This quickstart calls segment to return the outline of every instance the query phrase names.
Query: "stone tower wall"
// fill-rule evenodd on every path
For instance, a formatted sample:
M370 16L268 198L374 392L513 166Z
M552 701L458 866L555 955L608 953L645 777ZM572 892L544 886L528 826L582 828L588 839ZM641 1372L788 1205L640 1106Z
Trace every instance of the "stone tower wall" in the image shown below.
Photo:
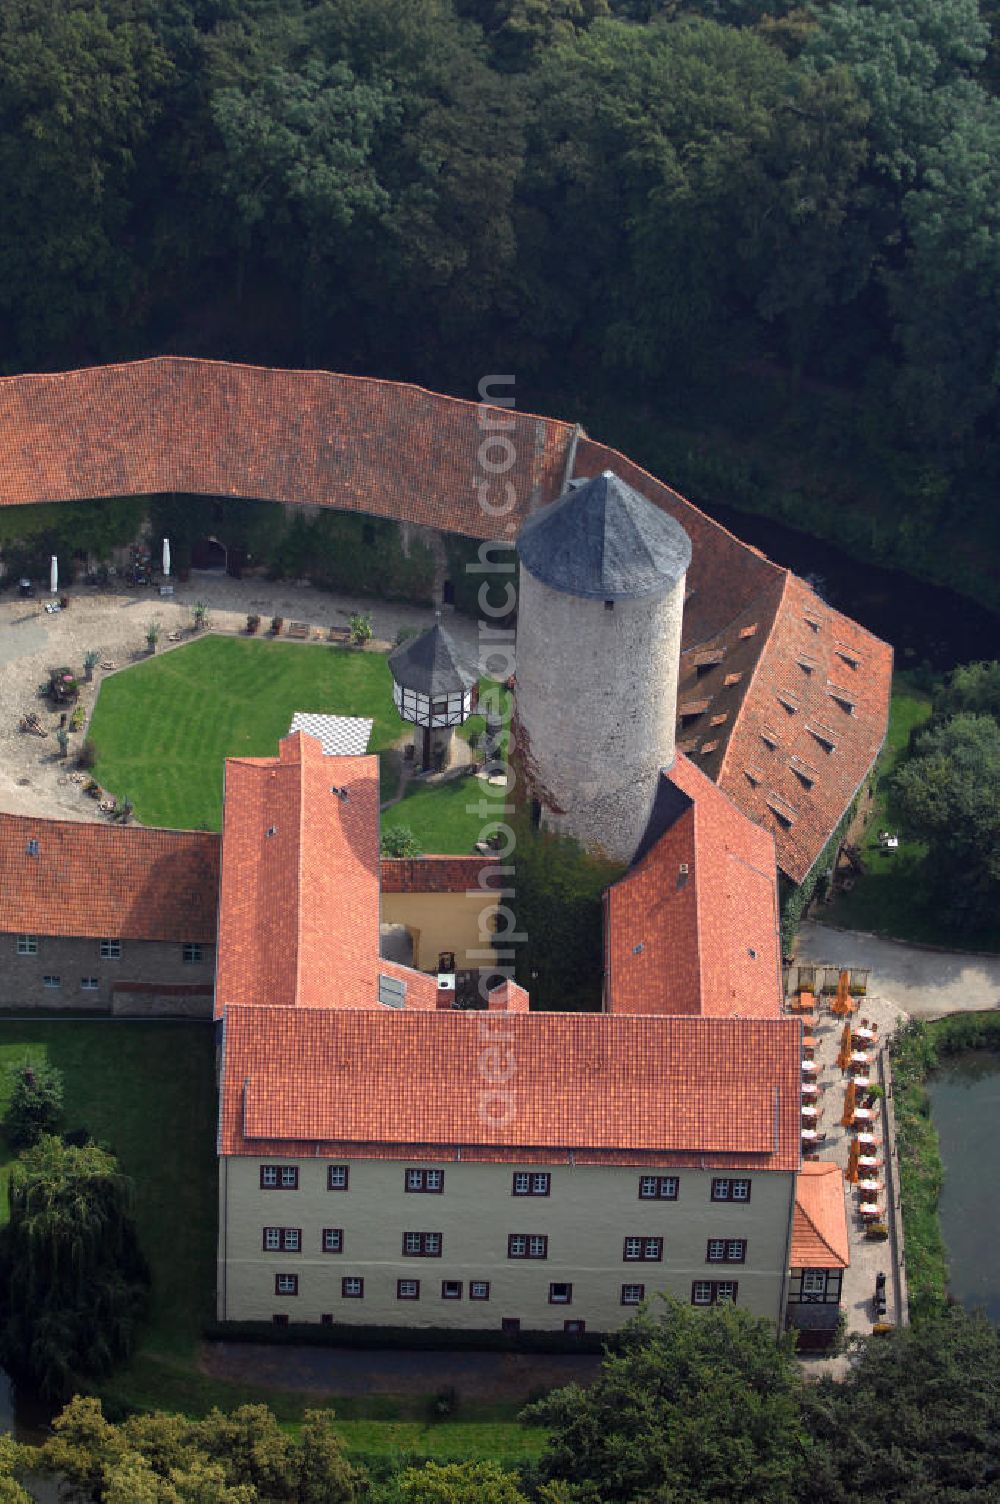
M516 705L524 795L542 804L542 826L572 835L588 848L624 862L630 860L643 833L661 769L673 763L684 585L683 577L670 593L656 600L616 601L612 610L599 600L583 599L552 590L522 568L518 603Z

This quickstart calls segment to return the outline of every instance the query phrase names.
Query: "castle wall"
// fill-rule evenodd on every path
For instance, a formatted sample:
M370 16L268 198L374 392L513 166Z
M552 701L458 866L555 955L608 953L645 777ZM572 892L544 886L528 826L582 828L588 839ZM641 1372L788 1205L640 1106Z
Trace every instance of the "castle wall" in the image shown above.
M685 584L682 577L672 591L658 600L616 601L610 610L603 601L582 599L549 589L522 568L517 633L516 710L519 736L517 750L526 783L525 794L539 802L543 827L565 833L619 861L630 860L643 833L661 769L671 764L674 756L676 703Z

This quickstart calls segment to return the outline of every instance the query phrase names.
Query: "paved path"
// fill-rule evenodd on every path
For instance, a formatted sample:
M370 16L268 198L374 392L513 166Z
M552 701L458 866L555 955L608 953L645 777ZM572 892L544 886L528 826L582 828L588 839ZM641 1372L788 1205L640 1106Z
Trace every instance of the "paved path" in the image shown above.
M268 1344L214 1342L203 1346L200 1369L214 1378L265 1388L337 1396L372 1395L395 1396L431 1395L444 1387L453 1386L463 1401L526 1403L533 1391L593 1381L602 1362L598 1354L535 1354L432 1350L422 1351L383 1351L302 1346L277 1347Z
M926 949L856 931L834 929L811 920L801 924L796 951L800 961L872 968L871 989L879 997L918 1018L933 1019L957 1012L1000 1009L1000 957Z

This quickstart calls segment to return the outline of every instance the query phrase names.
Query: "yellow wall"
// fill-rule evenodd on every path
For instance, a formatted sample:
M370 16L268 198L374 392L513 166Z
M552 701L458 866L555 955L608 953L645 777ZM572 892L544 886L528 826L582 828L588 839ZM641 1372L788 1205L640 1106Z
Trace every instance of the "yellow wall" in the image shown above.
M410 930L414 943L413 965L417 970L436 971L439 953L443 951L455 951L457 968L471 970L488 966L489 936L492 926L486 919L496 909L497 899L476 891L471 897L464 893L382 893L381 922L387 924L403 924ZM479 933L481 916L486 938Z
M678 1201L640 1201L638 1167L550 1165L553 1184L550 1197L513 1197L513 1166L447 1161L442 1194L413 1194L404 1191L404 1169L422 1162L351 1160L348 1191L327 1191L327 1160L268 1157L264 1161L299 1164L299 1190L260 1190L258 1158L224 1157L220 1173L219 1318L264 1321L281 1312L292 1321L316 1322L324 1312L345 1323L499 1329L502 1317L519 1317L524 1328L561 1330L565 1319L582 1319L593 1332L613 1329L634 1312L620 1303L622 1283L645 1283L647 1297L664 1289L689 1302L694 1279L736 1279L739 1305L778 1322L783 1304L794 1177L787 1173L754 1172L750 1203L713 1203L710 1199L711 1172L681 1170ZM550 1239L547 1261L507 1260L508 1233L546 1233ZM744 1266L706 1263L708 1237L746 1237L749 1255ZM444 1235L441 1258L402 1257L403 1231L436 1231ZM663 1263L623 1262L625 1235L664 1237ZM301 1253L263 1253L264 1225L302 1228ZM298 1274L298 1297L278 1297L273 1293L275 1272ZM344 1229L344 1253L321 1253L321 1228ZM342 1299L340 1281L345 1274L365 1278L365 1299ZM549 1283L563 1281L574 1284L570 1306L548 1304ZM398 1278L420 1279L420 1301L396 1300ZM490 1280L492 1297L486 1303L467 1299L470 1279ZM465 1282L461 1301L442 1300L440 1283L447 1278Z

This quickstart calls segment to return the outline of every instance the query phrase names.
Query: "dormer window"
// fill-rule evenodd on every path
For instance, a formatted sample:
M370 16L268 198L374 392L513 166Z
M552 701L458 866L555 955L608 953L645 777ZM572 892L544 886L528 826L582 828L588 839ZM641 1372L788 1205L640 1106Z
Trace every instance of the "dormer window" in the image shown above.
M740 640L746 640L756 635L758 628L758 624L754 623L740 629L738 636Z
M855 703L848 693L833 686L828 686L828 693L838 706L849 715L855 714Z
M766 727L761 729L760 734L761 739L771 750L775 750L781 742L776 733Z
M800 703L797 698L789 692L781 690L777 692L776 697L778 701L787 712L791 715L796 714L800 708Z
M726 674L723 683L725 687L731 687L739 683L743 676L742 671L734 671Z
M837 645L835 650L838 657L853 670L857 670L861 662L861 655L854 650L844 645Z
M701 753L706 755L716 751L720 744L719 740L715 739L703 743L701 747Z

